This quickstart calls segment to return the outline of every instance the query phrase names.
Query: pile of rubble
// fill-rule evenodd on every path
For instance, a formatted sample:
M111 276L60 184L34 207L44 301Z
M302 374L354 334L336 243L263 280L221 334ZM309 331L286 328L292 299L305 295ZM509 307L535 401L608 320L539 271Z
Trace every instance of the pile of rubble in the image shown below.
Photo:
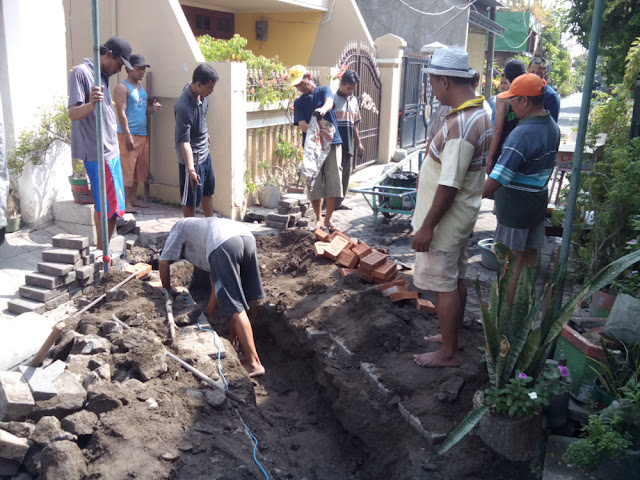
M315 231L316 241L313 246L315 256L329 258L342 266L340 273L343 277L353 274L359 274L366 282L379 284L379 288L385 297L389 297L392 302L415 301L415 306L419 311L429 314L435 314L436 310L434 305L431 301L419 298L418 292L410 291L409 286L404 277L398 275L398 266L396 262L389 260L385 251L381 249L373 249L360 240L350 238L338 230L330 234L321 229Z

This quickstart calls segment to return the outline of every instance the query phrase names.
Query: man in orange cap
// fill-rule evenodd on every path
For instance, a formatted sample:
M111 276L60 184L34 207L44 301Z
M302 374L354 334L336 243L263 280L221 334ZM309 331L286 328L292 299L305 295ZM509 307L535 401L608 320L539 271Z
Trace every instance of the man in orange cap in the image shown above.
M501 154L485 183L483 198L495 192L496 212L498 223L493 242L502 242L514 252L515 267L509 286L509 300L512 304L520 273L525 265L533 265L538 251L544 243L544 220L548 199L547 185L555 164L560 138L559 128L544 106L546 82L534 74L526 73L514 79L508 91L499 94L497 98L505 98L509 100L511 107L520 120L518 124L505 140Z

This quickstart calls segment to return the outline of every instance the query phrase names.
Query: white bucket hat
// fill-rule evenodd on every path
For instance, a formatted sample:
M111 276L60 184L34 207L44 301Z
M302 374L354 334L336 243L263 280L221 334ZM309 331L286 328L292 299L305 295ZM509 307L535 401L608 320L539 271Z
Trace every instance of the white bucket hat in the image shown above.
M427 71L430 74L445 76L468 78L473 77L475 71L469 67L468 56L467 52L458 48L439 48L433 55Z

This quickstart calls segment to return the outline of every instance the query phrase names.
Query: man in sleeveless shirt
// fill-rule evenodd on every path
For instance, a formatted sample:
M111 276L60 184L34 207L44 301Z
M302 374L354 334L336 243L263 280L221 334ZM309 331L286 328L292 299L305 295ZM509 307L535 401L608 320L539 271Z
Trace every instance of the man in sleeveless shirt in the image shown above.
M130 59L132 69L126 68L128 74L127 79L117 85L114 90L114 98L119 121L117 134L124 180L126 212L135 213L135 207L148 207L145 203L137 200L136 195L138 183L146 181L149 171L149 143L147 133L147 114L159 111L161 105L155 98L152 104L148 106L147 93L141 83L146 71L149 66L142 55L134 54Z

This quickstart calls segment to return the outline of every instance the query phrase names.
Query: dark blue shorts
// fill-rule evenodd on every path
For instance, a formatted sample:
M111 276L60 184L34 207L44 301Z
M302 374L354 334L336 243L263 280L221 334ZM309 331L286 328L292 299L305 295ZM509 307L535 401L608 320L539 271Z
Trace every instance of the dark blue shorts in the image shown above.
M212 168L211 157L209 154L207 159L202 163L197 166L197 171L200 177L200 185L196 185L195 190L188 180L187 170L185 164L179 164L179 180L181 195L181 205L191 207L197 207L201 205L202 196L213 196L215 187L215 180ZM194 206L194 197L196 201Z

